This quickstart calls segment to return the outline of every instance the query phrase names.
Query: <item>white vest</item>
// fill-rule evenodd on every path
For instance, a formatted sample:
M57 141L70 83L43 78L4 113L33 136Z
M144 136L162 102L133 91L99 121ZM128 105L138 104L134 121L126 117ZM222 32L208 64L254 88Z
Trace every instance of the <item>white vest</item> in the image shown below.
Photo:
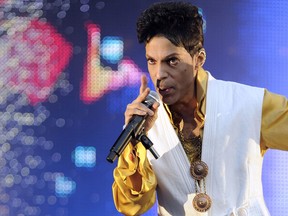
M171 124L168 116L161 103L158 112L158 117L153 128L149 131L148 136L154 144L154 147L160 156L156 161L148 151L148 157L155 173L157 177L158 184L157 191L159 214L165 216L171 215L174 216L228 216L232 215L243 216L269 216L263 197L261 174L262 172L262 163L263 159L260 152L260 136L262 107L264 91L263 89L248 86L231 82L216 80L209 75L206 103L206 110L202 150L202 159L209 167L208 175L206 178L206 191L212 200L212 205L209 211L204 213L200 213L194 210L192 203L195 193L195 184L190 172L190 164L182 146Z

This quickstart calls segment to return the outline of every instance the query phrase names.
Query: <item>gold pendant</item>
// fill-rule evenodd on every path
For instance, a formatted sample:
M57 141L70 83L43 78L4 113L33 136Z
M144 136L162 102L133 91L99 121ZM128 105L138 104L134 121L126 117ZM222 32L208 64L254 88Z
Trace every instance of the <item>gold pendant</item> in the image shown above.
M200 193L196 195L193 200L193 206L195 209L196 210L200 212L205 212L209 210L211 206L211 202L212 203L211 199L207 194L203 193Z
M207 176L208 172L208 167L206 163L202 161L196 161L191 164L190 170L191 174L194 179L199 180L203 179Z

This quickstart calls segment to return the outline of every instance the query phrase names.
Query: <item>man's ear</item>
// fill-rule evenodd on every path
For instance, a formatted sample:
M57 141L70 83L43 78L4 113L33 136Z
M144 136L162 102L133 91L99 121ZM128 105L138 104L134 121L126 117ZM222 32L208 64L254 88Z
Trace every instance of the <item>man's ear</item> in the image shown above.
M197 60L196 65L198 68L203 66L206 60L206 52L204 48L201 48L198 52Z

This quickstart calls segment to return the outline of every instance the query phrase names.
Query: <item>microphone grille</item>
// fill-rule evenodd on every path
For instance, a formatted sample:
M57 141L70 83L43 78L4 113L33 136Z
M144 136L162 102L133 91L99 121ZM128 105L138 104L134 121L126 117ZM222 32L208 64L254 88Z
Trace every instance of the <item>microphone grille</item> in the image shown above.
M158 96L157 92L153 91L150 91L150 92L143 102L141 103L144 103L147 107L151 108L151 107L154 103L155 102L157 101L158 103L160 102L159 95Z
M157 92L151 90L148 96L147 95L147 100L153 100L153 102L157 101L159 103L160 102L160 98Z

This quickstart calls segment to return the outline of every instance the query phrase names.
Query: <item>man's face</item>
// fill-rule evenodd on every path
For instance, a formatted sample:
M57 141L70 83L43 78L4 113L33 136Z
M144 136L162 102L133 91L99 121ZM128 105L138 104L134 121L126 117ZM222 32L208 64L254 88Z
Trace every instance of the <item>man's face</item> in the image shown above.
M197 59L194 54L193 58L183 47L178 47L173 44L166 38L162 36L154 36L146 45L146 55L149 73L157 91L161 94L162 101L168 105L175 105L179 103L186 103L193 99L194 95L194 85L196 73L195 66L196 68Z

